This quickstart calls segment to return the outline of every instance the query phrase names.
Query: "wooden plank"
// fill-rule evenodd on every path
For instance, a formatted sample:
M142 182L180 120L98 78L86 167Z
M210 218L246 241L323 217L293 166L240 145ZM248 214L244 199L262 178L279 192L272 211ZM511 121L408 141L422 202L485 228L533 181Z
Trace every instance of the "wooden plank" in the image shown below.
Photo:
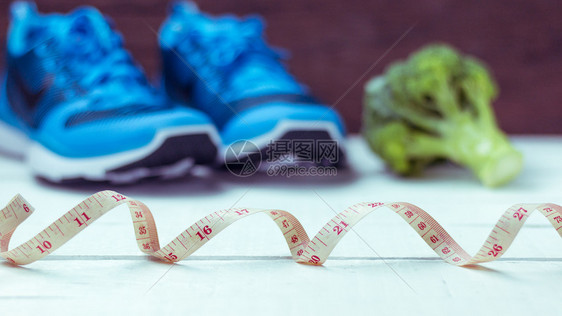
M88 307L83 314L118 313L150 314L187 312L197 308L210 315L247 314L248 308L270 315L305 314L429 314L461 308L463 314L545 313L554 310L558 303L557 289L561 281L562 258L560 251L562 240L546 220L538 214L530 217L509 252L499 261L472 268L458 268L442 262L420 238L392 211L382 211L368 216L345 237L323 267L303 266L292 262L282 236L273 222L263 215L241 220L211 241L191 258L174 265L154 261L141 254L136 247L127 210L123 208L114 211L94 224L51 256L25 267L13 267L6 263L0 263L0 297L3 313L36 315L57 310L64 315ZM246 179L235 179L225 171L215 171L210 179L188 179L170 182L152 182L133 187L112 188L145 202L153 211L162 242L169 241L189 225L217 210L230 207L244 194L237 206L276 208L292 211L312 236L334 215L332 209L339 211L358 202L399 200L414 203L428 211L470 254L474 254L505 209L515 202L553 202L562 205L559 158L562 154L562 137L516 137L513 143L525 153L526 165L522 175L508 186L494 190L483 188L467 171L448 165L430 169L422 179L402 179L389 174L360 138L356 136L350 139L348 146L352 171L343 171L336 177L328 179L289 179L254 176ZM0 204L7 202L15 193L21 192L37 210L16 232L12 246L35 234L88 195L107 186L87 185L68 187L48 185L31 178L24 164L0 156Z
M333 314L360 313L435 315L435 310L442 311L461 308L464 315L485 314L489 315L530 313L543 313L555 310L558 302L556 293L560 280L561 262L498 262L481 269L456 268L439 262L415 260L401 261L388 261L340 260L323 267L302 266L286 260L243 260L237 261L207 260L171 265L133 260L93 261L87 260L38 262L33 269L7 269L1 265L0 297L4 312L15 312L19 315L36 315L56 311L63 315L69 315L82 308L85 315L104 313L114 314L127 312L144 315L159 313L189 312L195 309L202 310L211 315L246 315L249 308L271 316L303 313ZM413 291L391 271L389 265L412 287ZM512 297L517 293L518 300L507 300Z

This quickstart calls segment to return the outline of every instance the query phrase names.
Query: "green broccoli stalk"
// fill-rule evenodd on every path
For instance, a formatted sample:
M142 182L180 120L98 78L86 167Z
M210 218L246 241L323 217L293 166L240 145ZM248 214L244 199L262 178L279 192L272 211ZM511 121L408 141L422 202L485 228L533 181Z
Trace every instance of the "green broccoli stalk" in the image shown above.
M388 67L384 76L374 78L365 86L364 115L364 135L372 149L397 173L405 176L419 174L427 165L440 160L447 159L472 170L477 177L487 186L494 187L502 185L513 179L522 169L522 155L514 149L507 138L497 126L491 104L497 93L496 85L483 64L477 60L470 57L460 55L453 49L445 45L431 45L410 56L408 60L392 64Z

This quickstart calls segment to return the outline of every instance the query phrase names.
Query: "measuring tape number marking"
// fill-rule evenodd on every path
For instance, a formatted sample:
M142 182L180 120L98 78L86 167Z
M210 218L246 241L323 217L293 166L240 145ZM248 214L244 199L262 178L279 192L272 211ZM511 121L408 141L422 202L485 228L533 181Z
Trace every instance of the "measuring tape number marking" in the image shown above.
M189 256L224 229L239 219L258 213L265 213L276 223L284 236L293 258L298 263L317 265L323 264L339 241L352 227L364 217L379 208L387 208L400 215L445 262L459 266L475 264L496 260L504 254L528 217L536 210L542 213L562 237L562 207L555 204L517 204L508 209L500 218L483 245L475 256L470 256L454 240L429 214L414 205L402 202L380 203L359 203L350 207L330 220L314 238L310 239L301 224L293 215L286 211L244 208L235 208L215 212L203 218L184 231L164 247L160 247L156 226L152 214L146 205L141 202L112 191L103 191L95 194L80 203L30 240L8 251L10 238L17 227L33 213L34 209L20 194L13 198L0 214L0 255L11 263L19 265L29 264L50 254L106 213L122 204L126 204L129 209L138 246L142 252L168 262L177 262Z

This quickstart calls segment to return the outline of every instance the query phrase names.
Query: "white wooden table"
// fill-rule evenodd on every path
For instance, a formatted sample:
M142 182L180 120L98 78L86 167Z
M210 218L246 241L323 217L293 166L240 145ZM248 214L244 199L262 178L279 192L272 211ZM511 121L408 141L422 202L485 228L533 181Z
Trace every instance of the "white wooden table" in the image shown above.
M130 314L255 315L330 315L371 314L390 315L423 314L472 315L476 313L496 315L541 313L554 315L560 304L562 274L562 241L546 219L537 212L530 218L508 252L501 260L475 268L459 268L443 263L402 219L385 209L364 219L345 237L322 268L295 264L279 231L273 222L261 214L239 221L219 235L188 259L173 265L150 260L137 249L128 212L122 206L101 219L49 257L25 267L15 267L3 262L0 266L0 315L33 315L52 314L56 308L63 314ZM521 137L514 137L514 144L525 153L525 167L520 177L506 187L493 190L482 187L468 171L449 165L432 168L420 179L400 179L387 172L381 163L358 137L351 137L348 146L351 168L335 177L293 178L289 179L258 176L242 179L221 171L179 181L148 183L133 187L110 188L146 203L152 210L157 223L161 242L166 243L198 219L214 211L237 206L283 209L294 213L312 237L338 211L361 201L405 201L418 205L433 215L471 255L477 251L499 217L512 204L523 202L549 202L562 204L562 137ZM12 247L25 241L89 195L108 187L97 185L60 187L36 181L21 162L0 156L0 203L3 207L16 193L20 193L38 209L17 231L12 240Z

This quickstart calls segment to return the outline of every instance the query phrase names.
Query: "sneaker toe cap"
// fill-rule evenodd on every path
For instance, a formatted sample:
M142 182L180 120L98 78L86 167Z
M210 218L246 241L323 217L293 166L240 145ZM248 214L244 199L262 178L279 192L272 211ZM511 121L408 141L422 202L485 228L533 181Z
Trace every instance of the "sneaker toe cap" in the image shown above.
M269 103L246 110L236 115L225 125L221 131L221 135L224 143L229 144L241 139L251 140L266 134L271 133L275 134L278 129L281 134L283 129L283 125L292 130L305 130L326 129L328 126L332 131L342 135L346 132L343 123L337 112L327 106L319 105L274 103Z
M121 115L99 119L91 120L71 126L62 121L63 116L54 117L46 121L37 134L37 141L52 151L62 156L80 158L108 155L132 150L143 147L151 143L157 134L164 132L170 135L182 135L200 133L213 129L212 121L203 113L197 110L183 107L173 107L173 108L141 114Z

